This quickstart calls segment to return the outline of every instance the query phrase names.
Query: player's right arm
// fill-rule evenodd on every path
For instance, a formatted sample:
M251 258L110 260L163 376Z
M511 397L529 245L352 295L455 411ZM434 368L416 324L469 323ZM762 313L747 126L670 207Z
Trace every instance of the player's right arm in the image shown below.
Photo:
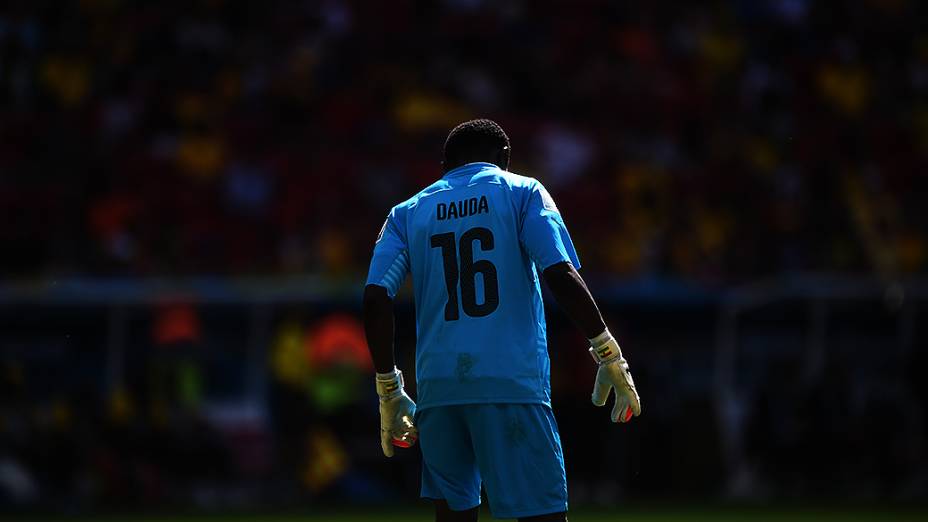
M612 390L616 391L616 400L611 417L614 422L627 422L641 411L640 401L626 361L617 342L607 328L596 304L585 283L577 270L580 264L563 220L551 197L540 183L535 182L531 187L523 204L520 241L537 266L541 268L544 278L556 300L575 324L590 340L590 353L598 366L591 402L598 406L604 406Z
M366 337L377 374L375 378L376 390L380 400L381 434L382 449L386 457L392 457L394 453L393 446L408 447L416 443L417 431L413 423L416 405L405 392L402 372L395 367L393 347L394 335L394 319L393 300L409 269L409 257L404 230L397 217L397 209L393 209L385 222L376 242L363 298L363 315Z

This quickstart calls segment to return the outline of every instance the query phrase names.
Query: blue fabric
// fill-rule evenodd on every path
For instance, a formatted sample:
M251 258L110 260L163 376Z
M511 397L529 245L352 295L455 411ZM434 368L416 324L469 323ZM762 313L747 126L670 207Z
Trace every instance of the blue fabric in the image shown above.
M506 172L489 163L472 163L448 172L443 178L391 210L375 246L367 283L385 287L394 297L408 272L412 274L415 295L417 330L416 372L419 410L441 405L480 403L550 403L549 365L544 314L538 271L567 260L579 269L580 263L563 220L549 194L537 180Z
M446 500L453 511L466 510L479 505L481 484L485 489L493 517L506 519L533 516L567 511L567 491L563 455L556 422L550 406L538 404L476 404L437 407L417 412L416 420L423 459L421 497Z

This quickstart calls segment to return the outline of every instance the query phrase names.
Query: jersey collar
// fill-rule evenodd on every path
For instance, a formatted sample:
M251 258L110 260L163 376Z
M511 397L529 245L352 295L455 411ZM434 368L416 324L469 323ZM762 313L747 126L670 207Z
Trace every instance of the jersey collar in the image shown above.
M442 179L459 175L489 168L500 168L496 165L488 162L473 162L455 168L445 173Z

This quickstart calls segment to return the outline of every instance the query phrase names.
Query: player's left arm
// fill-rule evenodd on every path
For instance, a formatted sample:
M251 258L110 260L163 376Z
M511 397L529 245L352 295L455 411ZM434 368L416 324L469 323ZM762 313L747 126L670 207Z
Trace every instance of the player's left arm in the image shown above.
M612 422L629 422L633 416L641 415L641 403L627 362L618 343L605 325L598 308L583 279L570 262L566 261L547 267L542 273L551 292L565 312L590 341L590 354L598 365L592 397L593 405L604 406L613 390L615 390L615 401L611 415Z
M395 447L411 447L417 440L417 431L413 423L416 405L405 392L402 372L395 367L394 346L394 298L409 269L408 254L403 229L398 222L397 209L393 209L385 222L376 242L363 298L363 319L368 345L376 371L375 385L380 402L381 432L381 446L386 457L393 457Z
M528 193L523 207L520 240L526 250L540 269L553 295L567 314L590 341L590 353L598 366L591 402L598 406L604 406L614 389L616 398L611 417L614 422L626 422L641 412L640 400L627 363L618 344L604 323L598 308L584 281L577 271L580 263L565 224L552 198L540 183L536 183Z

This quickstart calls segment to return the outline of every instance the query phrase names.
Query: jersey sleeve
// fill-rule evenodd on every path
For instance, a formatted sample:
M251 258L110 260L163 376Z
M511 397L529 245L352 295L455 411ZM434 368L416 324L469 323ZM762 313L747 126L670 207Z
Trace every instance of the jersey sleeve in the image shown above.
M529 191L523 207L522 222L520 232L520 241L529 255L538 267L543 270L555 264L565 261L571 262L575 268L580 269L580 263L573 244L563 219L553 200L541 183L535 182L525 190Z
M368 285L377 285L386 288L389 296L394 297L405 279L409 269L409 256L404 226L398 209L394 207L388 216L377 238L375 245L366 283Z

